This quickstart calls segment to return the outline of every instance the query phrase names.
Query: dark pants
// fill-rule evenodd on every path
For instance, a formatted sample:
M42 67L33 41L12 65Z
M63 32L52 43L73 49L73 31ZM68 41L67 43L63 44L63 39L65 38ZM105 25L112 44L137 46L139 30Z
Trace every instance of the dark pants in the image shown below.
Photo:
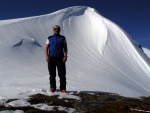
M56 68L57 66L58 74L58 75L60 79L60 90L66 90L66 67L64 62L62 62L62 59L58 58L50 58L50 60L48 64L48 68L50 76L49 78L50 80L50 88L56 90L56 78L55 80L56 76Z

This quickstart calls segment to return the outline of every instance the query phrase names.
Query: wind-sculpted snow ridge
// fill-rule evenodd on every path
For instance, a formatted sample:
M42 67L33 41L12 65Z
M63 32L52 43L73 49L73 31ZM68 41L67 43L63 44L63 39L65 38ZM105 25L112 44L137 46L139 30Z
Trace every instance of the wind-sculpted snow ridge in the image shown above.
M36 91L42 90L49 89L49 77L47 68L47 64L45 60L44 51L45 43L48 36L53 34L52 27L57 24L61 26L61 34L65 36L68 44L68 60L66 64L67 68L67 90L72 91L85 91L108 92L115 93L126 96L150 96L150 60L144 53L140 47L128 34L115 24L109 20L105 18L98 13L93 8L82 6L76 6L60 10L56 12L49 14L40 16L18 19L0 21L0 63L0 98L8 98L23 94L28 92L30 93ZM59 80L57 77L57 85L59 89Z
M150 58L150 50L146 48L142 48L146 55Z

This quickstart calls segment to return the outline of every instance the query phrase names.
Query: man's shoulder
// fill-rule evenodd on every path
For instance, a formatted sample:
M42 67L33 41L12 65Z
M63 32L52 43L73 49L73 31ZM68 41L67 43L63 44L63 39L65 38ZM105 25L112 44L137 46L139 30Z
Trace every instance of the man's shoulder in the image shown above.
M48 37L48 39L52 38L54 35L52 35Z
M55 36L56 35L52 35L47 38L49 39ZM58 35L60 36L59 37L64 38L66 37L62 35Z
M61 35L59 35L60 37L65 38L65 36Z

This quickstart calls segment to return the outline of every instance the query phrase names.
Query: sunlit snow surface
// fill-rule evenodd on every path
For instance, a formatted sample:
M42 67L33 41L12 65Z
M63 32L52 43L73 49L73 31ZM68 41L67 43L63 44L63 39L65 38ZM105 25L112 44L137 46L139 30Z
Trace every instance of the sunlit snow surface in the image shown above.
M109 20L103 17L92 8L89 7L79 6L67 8L50 14L40 16L18 19L0 21L0 90L0 99L5 98L14 98L19 96L25 93L32 93L36 91L45 90L49 90L49 76L47 68L47 63L45 60L44 52L45 44L47 37L53 34L52 27L57 24L61 26L61 34L65 36L68 44L68 60L66 64L67 70L67 91L83 91L108 92L115 93L126 96L150 96L150 59L144 54L139 46L128 34L115 24ZM57 85L59 89L59 80L57 76Z

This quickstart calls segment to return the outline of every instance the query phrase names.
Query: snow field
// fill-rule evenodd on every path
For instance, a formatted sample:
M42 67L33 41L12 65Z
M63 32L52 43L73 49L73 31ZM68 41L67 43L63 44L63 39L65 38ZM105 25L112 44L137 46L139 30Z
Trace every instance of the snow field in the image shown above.
M27 93L33 94L36 92L49 89L49 76L47 68L47 63L45 60L44 52L45 44L47 37L53 34L52 27L55 25L60 25L61 29L61 34L65 36L68 44L68 60L66 64L67 70L67 91L76 91L107 92L116 93L125 96L133 97L144 96L150 96L150 60L144 53L136 42L124 31L118 26L116 24L105 18L98 13L93 8L82 6L75 6L69 8L63 9L50 14L33 17L18 19L0 21L0 81L0 99L10 98L14 98L18 97ZM57 86L59 89L59 79L57 75Z

